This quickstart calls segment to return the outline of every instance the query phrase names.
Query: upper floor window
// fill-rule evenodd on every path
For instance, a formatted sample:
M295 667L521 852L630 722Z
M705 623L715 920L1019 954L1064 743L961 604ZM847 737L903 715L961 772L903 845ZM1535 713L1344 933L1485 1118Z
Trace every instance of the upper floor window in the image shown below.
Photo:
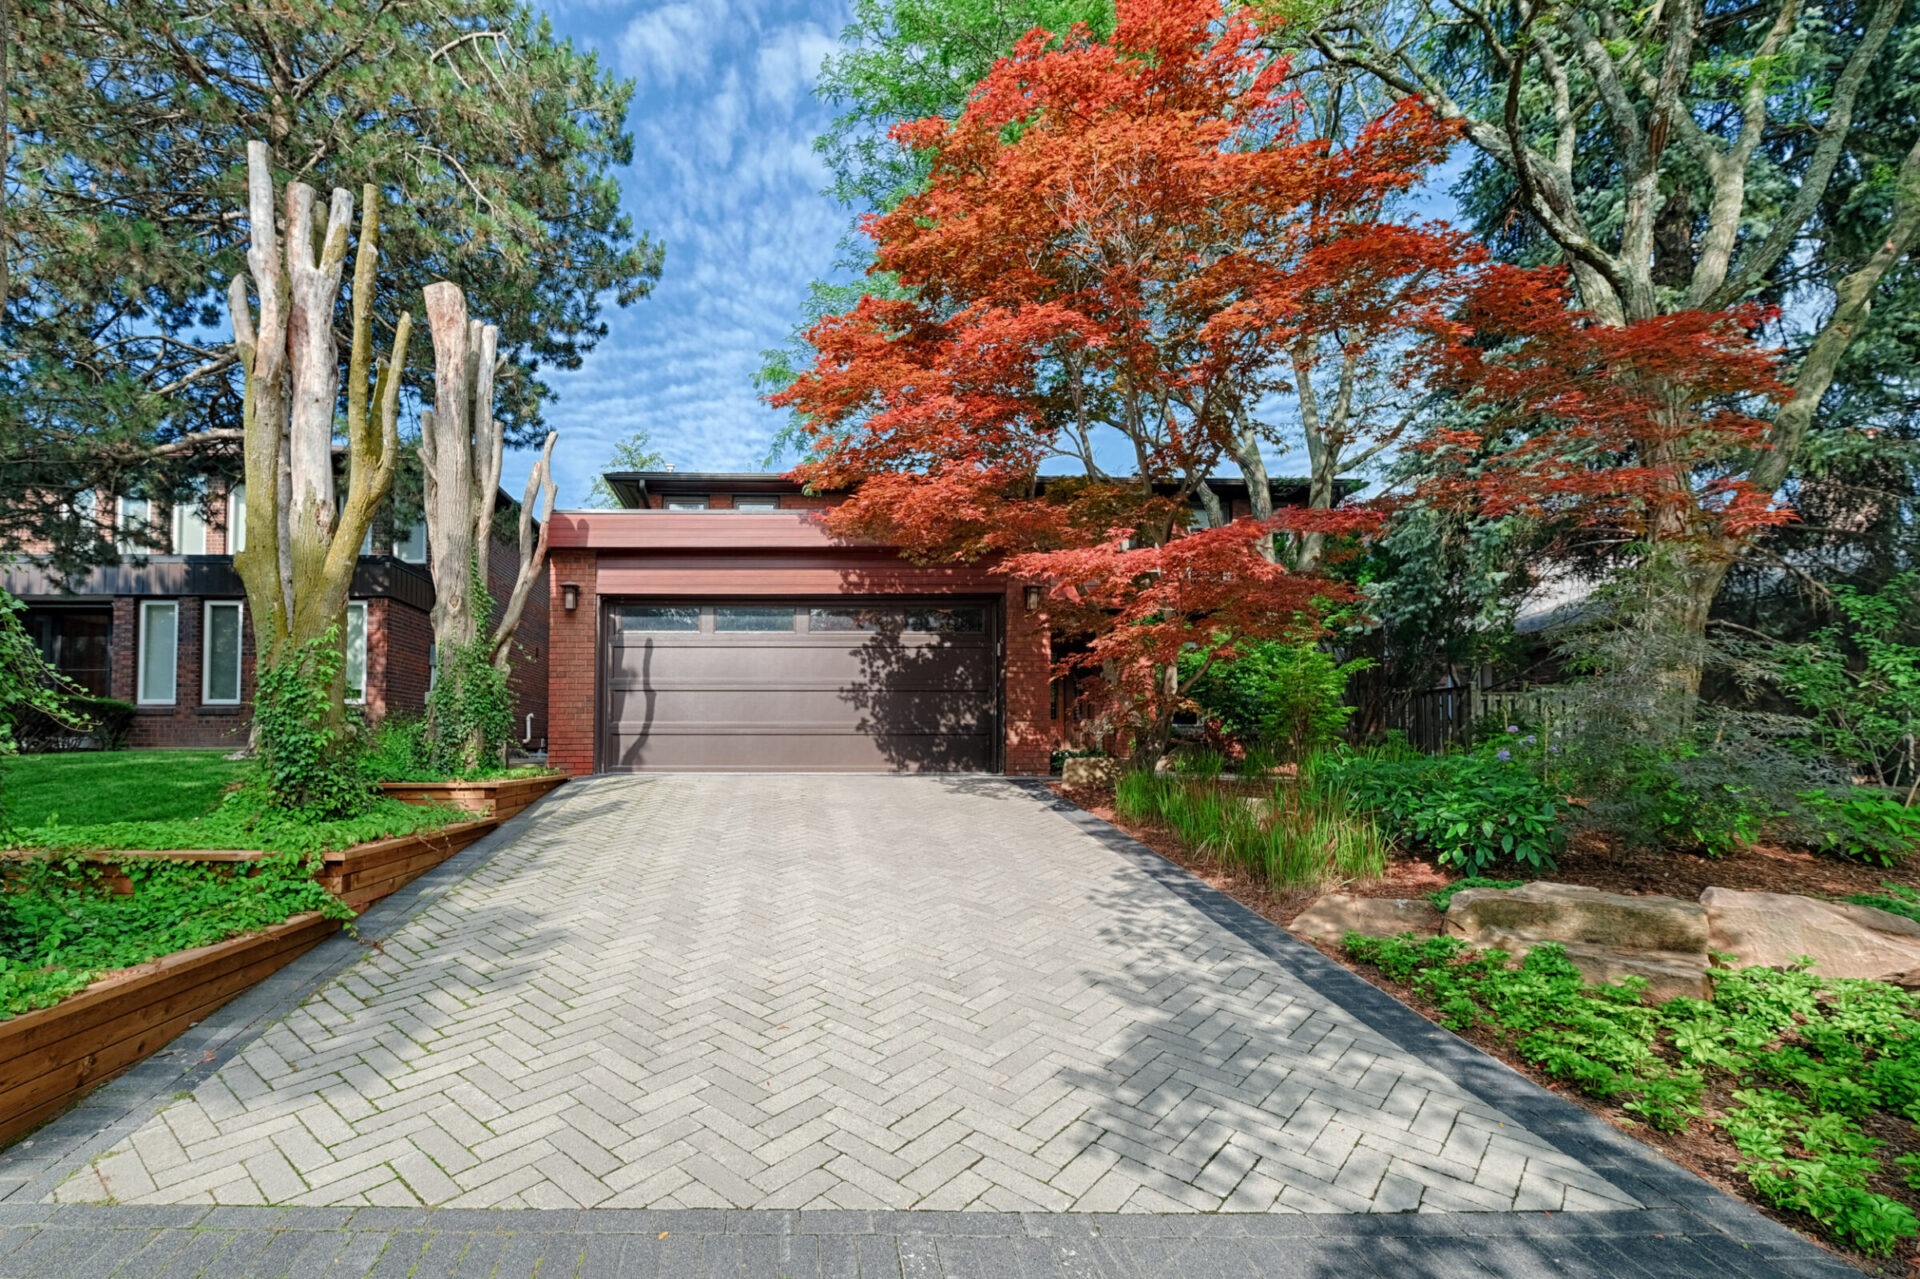
M1205 505L1196 504L1190 507L1188 529L1190 531L1200 531L1211 527L1211 521Z
M153 502L146 496L129 494L118 497L116 513L116 547L122 554L136 554L153 549L156 541L153 526Z
M669 496L664 499L664 509L671 511L698 511L707 510L709 505L708 500L705 496Z
M757 512L775 511L779 509L778 498L770 495L743 495L734 497L733 504L734 510Z
M422 518L414 521L406 527L401 535L397 535L392 544L392 552L395 557L410 563L424 563L428 556L427 522Z
M203 484L197 484L190 489L181 491L172 508L172 553L182 555L203 555L207 553L208 531L206 496Z
M246 533L246 487L244 483L236 483L229 489L227 503L226 545L229 553L237 553L245 549Z

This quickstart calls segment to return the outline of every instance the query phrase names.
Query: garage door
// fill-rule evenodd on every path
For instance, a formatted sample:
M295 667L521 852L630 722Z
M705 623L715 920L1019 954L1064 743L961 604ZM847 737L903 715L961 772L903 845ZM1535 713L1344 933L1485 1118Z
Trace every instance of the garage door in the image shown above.
M607 771L666 770L968 771L994 768L997 715L996 619L993 602L690 602L612 604L606 614L601 765Z

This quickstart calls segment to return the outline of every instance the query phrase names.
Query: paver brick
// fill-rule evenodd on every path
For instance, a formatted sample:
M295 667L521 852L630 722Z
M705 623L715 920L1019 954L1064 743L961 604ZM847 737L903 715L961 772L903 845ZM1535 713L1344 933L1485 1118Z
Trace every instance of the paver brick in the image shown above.
M521 835L101 1159L54 1191L60 1201L459 1205L465 1207L810 1207L1149 1212L1604 1210L1637 1206L1633 1198L1398 1047L1264 953L1016 787L984 779L689 776L579 781L553 799ZM806 1265L866 1263L849 1253L819 1254Z

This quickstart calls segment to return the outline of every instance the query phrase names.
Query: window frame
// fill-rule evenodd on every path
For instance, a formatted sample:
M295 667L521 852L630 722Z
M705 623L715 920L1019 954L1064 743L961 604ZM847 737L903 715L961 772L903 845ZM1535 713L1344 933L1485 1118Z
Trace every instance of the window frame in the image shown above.
M226 516L225 545L227 554L232 555L244 551L246 535L246 484L238 481L229 487L226 500Z
M712 509L709 496L668 496L662 498L662 510L670 512L683 512L706 511Z
M148 599L140 601L138 612L138 630L136 660L136 704L142 706L177 706L179 689L178 668L180 639L179 628L179 600ZM170 610L173 617L172 659L169 665L171 678L168 696L161 698L149 696L147 685L149 648L152 629L149 620L150 614L157 610Z
M201 701L203 705L236 706L244 703L244 671L245 603L239 600L205 600L203 606L202 641L202 682ZM230 609L236 614L236 639L233 662L233 684L236 694L231 698L213 697L211 688L214 671L213 664L213 647L211 640L215 611Z
M171 553L179 555L205 555L210 541L211 526L205 504L207 496L202 485L184 491L172 504L169 522L169 545ZM199 535L199 550L186 549L189 520L197 524Z
M135 495L119 494L115 499L114 545L118 553L135 555L153 553L157 547L128 539L129 519L127 505L130 501L144 504L145 513L140 519L141 529L149 543L153 540L154 529L154 503L151 497Z
M364 599L348 600L347 609L346 631L343 637L343 658L342 675L346 688L345 705L365 705L367 701L367 672L370 642L368 602ZM361 641L359 659L359 696L353 696L352 640L353 616L357 610L361 618Z
M764 495L735 495L732 500L734 510L749 513L763 513L776 512L780 509L778 496Z

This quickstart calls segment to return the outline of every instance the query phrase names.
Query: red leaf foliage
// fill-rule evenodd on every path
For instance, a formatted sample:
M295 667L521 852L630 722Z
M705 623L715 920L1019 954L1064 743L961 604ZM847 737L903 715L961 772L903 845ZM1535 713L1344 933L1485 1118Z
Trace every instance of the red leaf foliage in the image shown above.
M1723 312L1684 311L1621 325L1604 324L1574 308L1557 272L1502 266L1486 268L1468 297L1449 340L1431 349L1433 387L1455 398L1474 426L1434 431L1422 444L1437 463L1426 488L1431 495L1494 517L1518 513L1545 519L1587 536L1599 532L1630 540L1736 542L1792 514L1741 476L1741 458L1765 447L1766 422L1756 414L1787 393L1778 376L1779 353L1761 346L1751 335L1770 315L1758 306Z

